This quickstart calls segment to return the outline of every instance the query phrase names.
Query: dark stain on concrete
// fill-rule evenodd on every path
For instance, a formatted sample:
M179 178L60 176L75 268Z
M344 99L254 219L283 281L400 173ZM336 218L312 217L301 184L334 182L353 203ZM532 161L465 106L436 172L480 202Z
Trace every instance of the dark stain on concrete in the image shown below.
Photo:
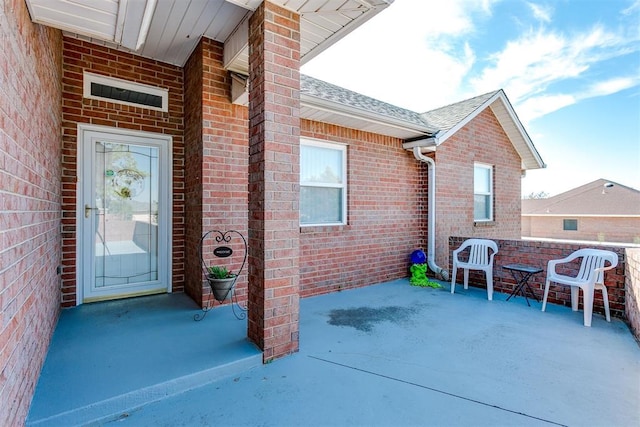
M389 306L385 307L357 307L345 309L335 309L330 312L328 323L335 326L348 326L364 332L370 332L376 324L386 321L396 323L400 323L408 320L417 310L413 308L397 306Z

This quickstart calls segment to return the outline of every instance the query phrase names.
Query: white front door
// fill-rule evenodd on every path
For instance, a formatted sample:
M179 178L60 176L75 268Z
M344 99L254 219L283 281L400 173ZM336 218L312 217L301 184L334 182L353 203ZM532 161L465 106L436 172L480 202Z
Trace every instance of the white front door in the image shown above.
M80 166L81 171L78 192L79 254L78 252L79 303L157 293L170 291L170 233L171 213L170 162L171 138L166 136L93 126L78 125L78 133Z

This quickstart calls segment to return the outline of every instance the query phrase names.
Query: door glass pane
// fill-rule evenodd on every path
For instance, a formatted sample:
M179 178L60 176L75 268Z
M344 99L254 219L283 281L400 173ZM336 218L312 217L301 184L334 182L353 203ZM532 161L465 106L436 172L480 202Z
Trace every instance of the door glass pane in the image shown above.
M95 211L95 287L100 288L158 280L158 202L159 198L158 171L158 148L145 146L104 142L96 142Z

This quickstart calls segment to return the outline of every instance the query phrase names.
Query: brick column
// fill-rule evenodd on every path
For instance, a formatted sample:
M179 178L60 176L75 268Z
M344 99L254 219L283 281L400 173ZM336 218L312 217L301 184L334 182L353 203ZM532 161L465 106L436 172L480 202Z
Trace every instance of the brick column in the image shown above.
M300 118L299 77L300 42L299 15L265 1L250 18L249 33L250 56L249 137L249 283L248 305L249 309L248 335L264 352L264 362L298 351L299 342L299 155Z

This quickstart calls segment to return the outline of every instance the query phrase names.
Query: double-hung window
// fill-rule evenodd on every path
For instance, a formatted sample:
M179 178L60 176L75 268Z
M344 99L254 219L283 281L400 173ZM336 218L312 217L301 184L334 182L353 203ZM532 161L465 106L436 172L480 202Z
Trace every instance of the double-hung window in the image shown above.
M315 225L341 225L346 224L346 201L347 193L346 170L346 146L338 144L309 140L301 140L300 149L300 224L304 226Z
M476 163L474 166L474 221L493 221L493 169L491 165L482 164Z

